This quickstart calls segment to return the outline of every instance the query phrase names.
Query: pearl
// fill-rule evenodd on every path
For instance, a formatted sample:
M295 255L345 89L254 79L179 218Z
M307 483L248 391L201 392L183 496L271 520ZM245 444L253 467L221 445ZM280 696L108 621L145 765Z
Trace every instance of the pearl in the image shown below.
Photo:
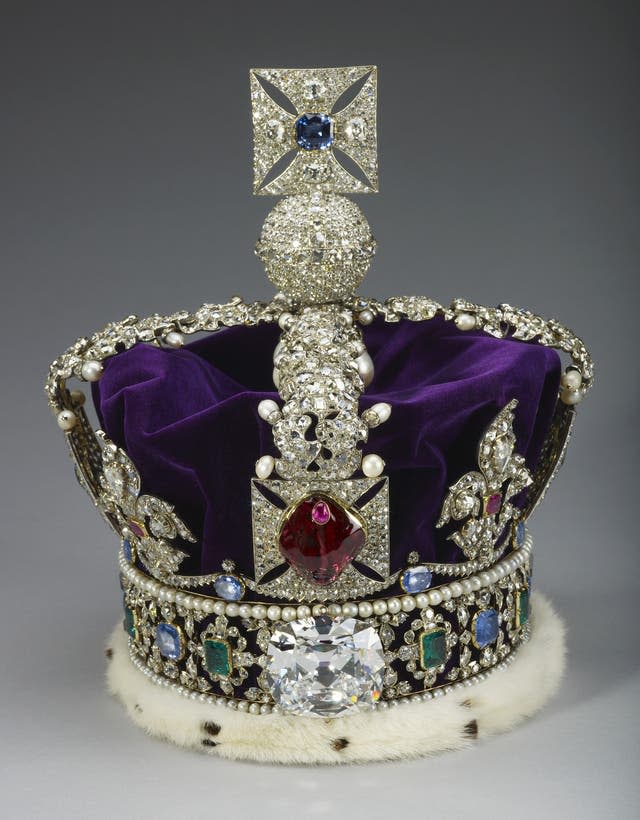
M437 590L432 590L428 593L429 601L431 605L439 605L442 601L442 596L439 590L435 589Z
M252 615L255 619L260 620L264 620L267 616L267 610L266 606L259 604L252 606Z
M358 614L358 606L354 603L349 602L342 605L342 614L346 617L356 617Z
M281 610L279 606L275 605L270 605L267 610L267 616L269 620L276 621L280 620L281 614Z
M293 318L291 314L284 311L279 317L278 322L279 327L283 330L288 330L291 326Z
M81 376L85 381L94 382L98 381L102 375L103 371L103 367L101 363L97 361L86 361L81 368Z
M479 577L477 576L472 576L470 580L471 586L473 591L477 591L481 589L482 585L482 583Z
M164 340L167 346L172 348L177 349L181 348L184 344L184 338L182 334L176 331L170 331L165 335Z
M469 594L473 591L473 587L470 581L471 580L466 579L462 581L461 580L461 585L465 594Z
M402 611L409 612L416 608L416 602L412 595L406 595L401 598L401 603Z
M214 611L214 604L215 602L209 599L205 599L202 604L202 611L206 614L212 614Z
M231 602L226 604L225 614L230 617L238 617L239 613L239 604Z
M370 409L378 417L380 425L385 422L389 419L391 414L392 408L390 404L386 402L381 402L373 405Z
M576 405L582 400L583 396L582 392L578 389L563 389L561 392L560 397L563 402L568 405Z
M368 454L362 458L362 471L365 476L373 478L380 476L384 470L385 464L384 460L379 456L375 454Z
M368 308L361 311L358 315L358 321L363 325L369 325L373 322L374 318L374 313Z
M269 455L263 455L256 463L255 468L256 476L261 479L266 479L273 472L275 465L275 461L273 457Z
M276 402L270 399L264 399L258 403L258 415L265 421L272 423L280 417L280 410Z
M378 599L373 602L373 611L376 616L381 616L387 613L387 606L386 601Z
M239 613L240 617L245 618L250 618L252 614L252 608L250 604L241 604L239 607Z
M313 616L317 617L322 616L327 614L327 609L326 605L322 604L315 604L312 609Z
M286 622L290 622L296 619L297 613L295 608L290 606L286 606L282 609L281 618Z
M400 612L402 607L400 600L397 598L391 598L387 600L387 611L391 614L396 614Z
M180 606L184 606L187 597L186 593L181 592L177 592L176 595L175 599L175 603Z
M222 615L225 613L226 607L226 603L223 601L215 601L213 608L215 614Z
M419 593L415 596L415 600L417 608L422 609L420 610L427 608L429 604L428 594L423 593Z
M488 586L491 582L491 578L488 572L484 571L480 573L480 579L483 587L484 586Z
M57 414L57 422L59 427L64 431L70 431L75 425L77 421L77 417L73 411L65 409Z
M573 390L577 390L582 384L582 374L577 370L569 367L563 374L561 378L561 385L566 388Z
M472 314L466 313L461 313L455 317L455 323L458 328L463 331L468 331L474 329L476 326L476 318Z
M359 374L363 381L366 388L372 381L374 376L374 365L370 355L365 352L356 358L355 360Z
M453 597L458 597L462 595L464 591L461 582L455 581L449 584L450 589Z
M361 617L366 618L370 617L373 613L373 607L370 602L365 601L358 604L358 613Z
M301 605L297 607L297 618L302 619L311 617L312 612L310 607L306 605Z

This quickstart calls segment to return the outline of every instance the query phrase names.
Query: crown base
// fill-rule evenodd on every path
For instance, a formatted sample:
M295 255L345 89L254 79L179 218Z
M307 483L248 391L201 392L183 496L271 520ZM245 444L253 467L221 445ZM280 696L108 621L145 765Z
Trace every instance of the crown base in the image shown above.
M153 736L183 747L230 759L287 764L312 764L359 763L419 757L469 747L478 740L512 728L541 709L558 690L565 667L565 628L562 620L540 591L532 595L531 637L518 648L511 663L495 670L483 680L426 702L411 702L392 708L326 721L274 714L262 716L257 722L253 715L182 697L167 687L156 685L131 663L126 635L119 623L108 641L107 684L109 691L121 701L133 722Z

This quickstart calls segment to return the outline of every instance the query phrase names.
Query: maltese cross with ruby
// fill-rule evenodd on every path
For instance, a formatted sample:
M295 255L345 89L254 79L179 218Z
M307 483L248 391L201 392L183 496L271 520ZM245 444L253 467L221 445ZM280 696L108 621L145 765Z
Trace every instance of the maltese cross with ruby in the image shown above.
M305 482L254 479L252 483L254 566L256 589L265 595L270 594L305 600L325 600L330 597L347 597L355 584L371 593L388 586L390 575L388 526L388 478L363 478L329 483L325 481Z

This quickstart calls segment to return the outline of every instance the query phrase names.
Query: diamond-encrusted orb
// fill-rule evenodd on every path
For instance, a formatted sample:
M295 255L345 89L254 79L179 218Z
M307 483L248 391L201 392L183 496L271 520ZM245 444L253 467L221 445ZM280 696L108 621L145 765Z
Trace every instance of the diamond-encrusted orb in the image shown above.
M296 138L297 143L302 149L309 150L324 150L330 147L333 142L333 121L331 117L325 114L317 113L312 114L305 114L298 118L295 124Z
M358 554L365 544L366 536L362 520L356 514L329 497L316 493L301 499L286 515L279 534L279 548L284 559L302 575L320 586L333 583L344 569Z
M278 203L267 216L255 251L265 267L268 277L277 289L284 292L295 301L304 304L317 304L339 301L352 295L365 276L375 251L375 242L364 214L357 205L344 197L316 192L310 196L302 195L287 197Z
M380 698L385 668L384 652L378 632L366 622L355 618L331 618L326 615L281 624L273 632L267 651L268 662L266 671L274 700L284 711L298 715L328 718L339 717L372 707Z

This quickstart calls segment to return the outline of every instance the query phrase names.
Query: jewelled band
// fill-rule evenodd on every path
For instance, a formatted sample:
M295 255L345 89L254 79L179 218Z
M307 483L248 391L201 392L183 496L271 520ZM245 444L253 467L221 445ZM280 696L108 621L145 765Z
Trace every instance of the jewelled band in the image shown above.
M262 715L273 710L301 714L287 684L287 652L298 667L302 656L322 643L325 647L354 639L364 667L359 677L358 709L419 696L428 699L437 691L445 693L458 683L465 684L504 662L528 634L532 541L528 533L522 546L479 574L414 595L314 606L252 602L238 603L187 592L156 581L128 562L122 551L119 556L125 607L124 626L129 635L131 657L136 666L158 684L172 686L188 696L214 702L228 701L231 707ZM309 638L318 633L316 644Z

